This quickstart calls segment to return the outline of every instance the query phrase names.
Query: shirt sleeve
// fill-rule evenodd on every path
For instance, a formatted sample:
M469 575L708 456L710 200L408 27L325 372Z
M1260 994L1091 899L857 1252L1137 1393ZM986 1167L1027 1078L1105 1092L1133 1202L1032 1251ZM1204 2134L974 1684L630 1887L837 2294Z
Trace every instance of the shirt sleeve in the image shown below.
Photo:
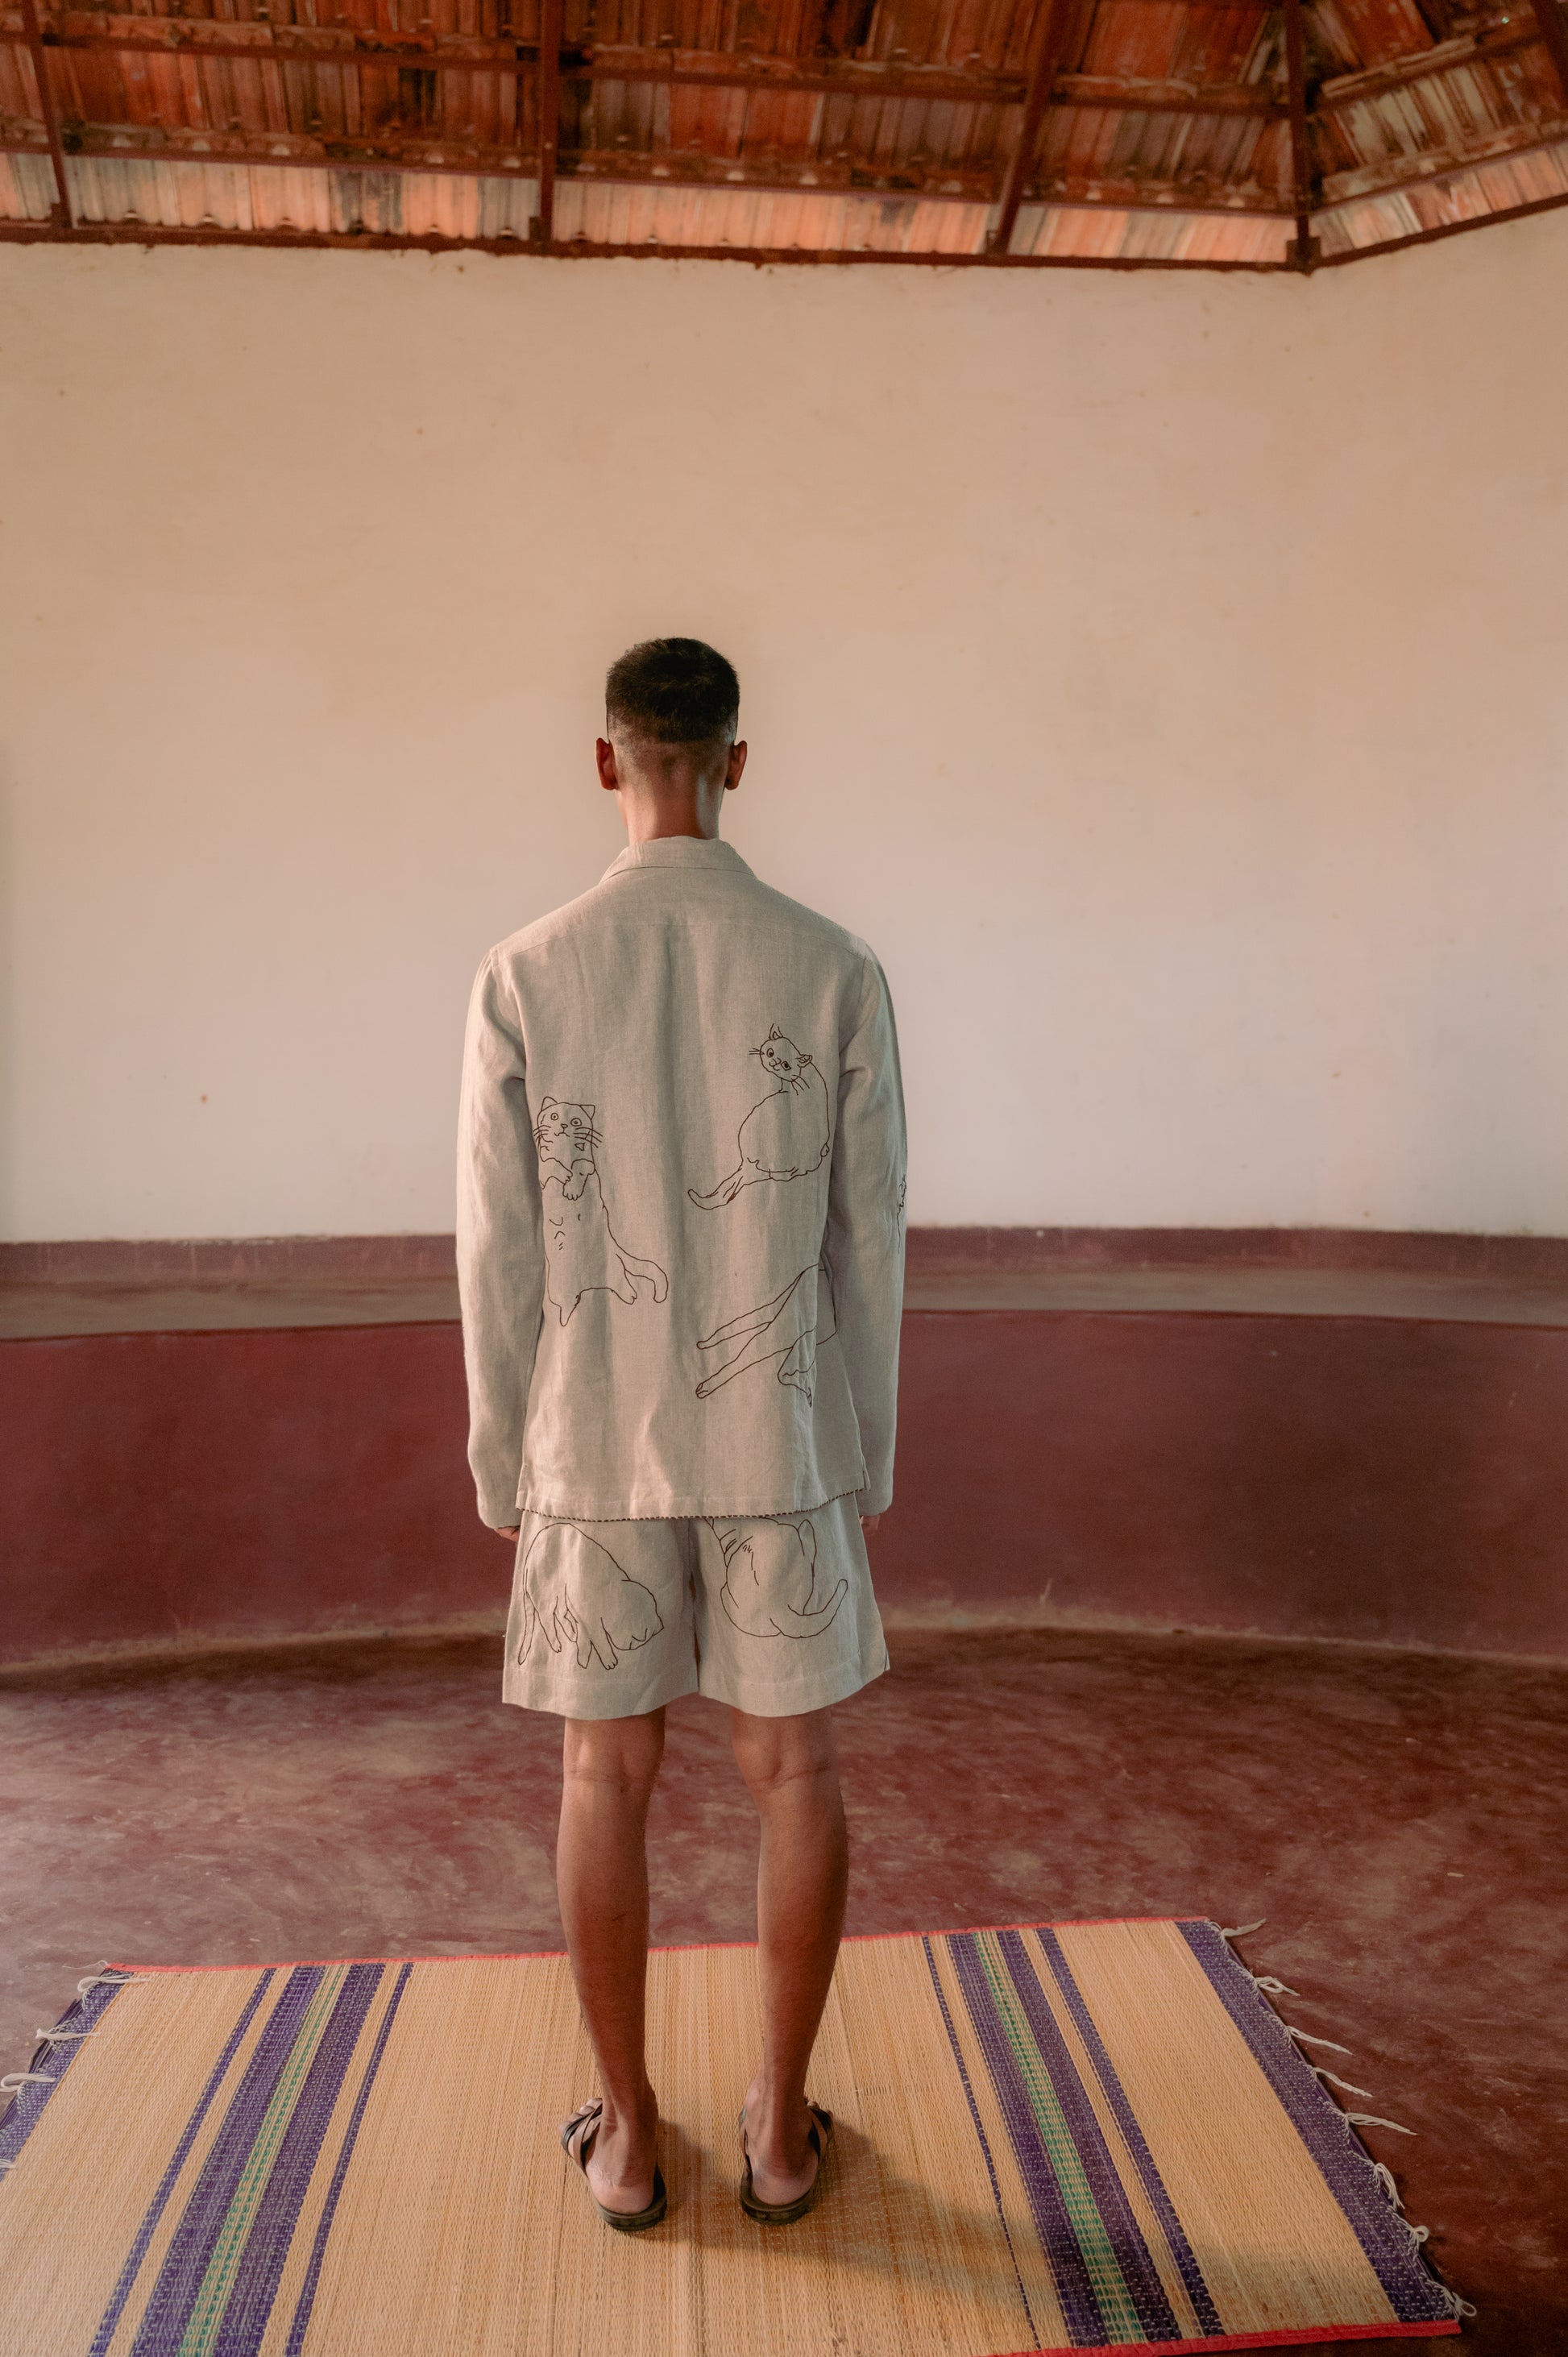
M462 1074L457 1164L456 1254L469 1408L469 1456L481 1520L498 1529L517 1523L524 1422L541 1321L543 1290L541 1195L525 1083L524 1045L518 1011L491 954L478 972L470 1002Z
M837 1120L832 1156L826 1252L832 1286L835 1322L865 1458L867 1481L857 1501L862 1513L880 1513L892 1502L899 1339L904 1282L904 1201L907 1154L905 1117L896 1028L886 981L877 962L866 952L860 1001L850 1035L841 1047Z

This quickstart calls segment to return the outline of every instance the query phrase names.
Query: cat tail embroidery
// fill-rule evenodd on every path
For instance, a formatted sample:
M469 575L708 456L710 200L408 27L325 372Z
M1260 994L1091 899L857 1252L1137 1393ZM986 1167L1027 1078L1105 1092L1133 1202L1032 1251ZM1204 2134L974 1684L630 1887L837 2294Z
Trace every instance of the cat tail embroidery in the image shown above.
M596 1107L583 1103L560 1103L548 1094L542 1101L533 1134L539 1157L546 1268L545 1292L564 1328L585 1293L602 1288L633 1308L640 1301L639 1284L648 1286L656 1305L668 1297L669 1280L661 1265L625 1250L612 1232L596 1161L596 1149L604 1141L595 1124Z
M800 1049L774 1026L760 1047L753 1050L776 1086L743 1118L737 1138L739 1158L736 1167L706 1193L688 1189L689 1199L700 1209L715 1209L730 1205L746 1186L767 1181L785 1182L817 1171L828 1154L831 1135L826 1081L811 1056Z
M816 1584L817 1542L814 1523L809 1515L711 1524L723 1553L726 1574L720 1598L728 1620L744 1633L763 1638L777 1636L800 1640L818 1635L832 1623L849 1587L848 1579L842 1577L830 1594L819 1598Z
M696 1385L696 1397L705 1400L751 1368L777 1361L777 1382L799 1390L810 1406L813 1403L818 1344L832 1338L835 1330L830 1278L825 1261L803 1270L768 1301L725 1322L696 1343L699 1353L728 1352ZM818 1328L824 1303L828 1322Z

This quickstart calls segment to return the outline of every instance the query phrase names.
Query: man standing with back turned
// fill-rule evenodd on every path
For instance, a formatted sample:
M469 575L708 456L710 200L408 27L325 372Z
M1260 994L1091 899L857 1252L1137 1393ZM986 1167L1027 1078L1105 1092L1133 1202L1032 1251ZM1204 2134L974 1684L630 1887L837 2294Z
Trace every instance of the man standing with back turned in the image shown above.
M763 2042L741 2118L741 2204L757 2221L788 2224L815 2201L832 2119L807 2098L807 2069L833 1972L846 1895L847 1847L829 1711L887 1666L864 1540L890 1501L903 1263L905 1126L892 1009L880 967L862 942L761 884L718 834L721 807L745 770L735 670L702 642L671 638L636 646L610 669L598 778L617 796L629 843L596 888L492 950L476 980L465 1053L458 1171L458 1261L471 1415L470 1455L482 1520L518 1543L502 1694L566 1719L557 1867L561 1915L603 2090L563 2125L562 2140L608 2225L635 2233L666 2212L644 2039L649 1908L644 1829L670 1700L697 1691L728 1706L735 1753L761 1819L757 1906Z

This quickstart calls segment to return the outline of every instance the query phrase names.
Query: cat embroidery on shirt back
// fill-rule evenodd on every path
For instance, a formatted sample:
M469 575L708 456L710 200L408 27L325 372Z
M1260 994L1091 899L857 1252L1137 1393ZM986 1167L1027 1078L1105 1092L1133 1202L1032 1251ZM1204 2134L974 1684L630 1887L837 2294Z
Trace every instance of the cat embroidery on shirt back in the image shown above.
M542 1099L533 1134L538 1153L542 1189L546 1295L565 1327L585 1292L604 1288L630 1307L639 1302L639 1283L650 1284L655 1304L665 1301L669 1289L667 1275L660 1265L624 1250L612 1232L596 1158L596 1148L602 1143L591 1104L556 1101L549 1095Z
M810 1406L814 1401L818 1343L831 1339L836 1330L831 1286L825 1261L800 1272L787 1286L756 1309L746 1311L697 1340L698 1352L729 1351L696 1385L696 1397L705 1400L751 1368L776 1362L777 1382L800 1391Z
M758 1637L811 1638L831 1626L848 1588L848 1579L843 1577L829 1595L819 1597L816 1585L817 1539L811 1517L807 1515L731 1522L710 1522L723 1552L726 1574L720 1598L727 1618L741 1632Z
M827 1082L810 1054L800 1049L774 1026L755 1054L775 1084L768 1095L746 1114L738 1130L739 1165L705 1194L688 1189L690 1200L700 1208L721 1208L732 1203L745 1187L763 1181L788 1181L817 1171L829 1152L830 1134Z

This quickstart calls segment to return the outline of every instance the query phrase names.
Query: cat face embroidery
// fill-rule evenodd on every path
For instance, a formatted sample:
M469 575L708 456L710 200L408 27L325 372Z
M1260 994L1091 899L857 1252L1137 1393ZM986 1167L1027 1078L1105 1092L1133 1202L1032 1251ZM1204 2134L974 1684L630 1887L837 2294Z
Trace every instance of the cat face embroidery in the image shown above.
M594 1169L594 1149L600 1141L594 1125L596 1108L588 1103L563 1103L547 1095L542 1102L533 1134L540 1158L542 1178L553 1163L564 1180L580 1194L587 1174Z
M648 1282L656 1305L668 1298L668 1277L660 1265L623 1250L611 1231L596 1158L602 1139L596 1126L593 1104L542 1098L533 1132L539 1159L546 1263L545 1293L565 1327L585 1292L603 1288L630 1307L639 1302L639 1282Z
M774 1026L760 1047L754 1051L768 1071L777 1078L793 1083L801 1080L803 1069L812 1063L812 1057L798 1049Z
M737 1138L739 1164L707 1192L688 1189L689 1199L700 1209L724 1208L734 1201L744 1187L765 1181L785 1182L817 1172L828 1155L831 1133L826 1081L811 1057L774 1027L754 1053L775 1085L742 1121Z

